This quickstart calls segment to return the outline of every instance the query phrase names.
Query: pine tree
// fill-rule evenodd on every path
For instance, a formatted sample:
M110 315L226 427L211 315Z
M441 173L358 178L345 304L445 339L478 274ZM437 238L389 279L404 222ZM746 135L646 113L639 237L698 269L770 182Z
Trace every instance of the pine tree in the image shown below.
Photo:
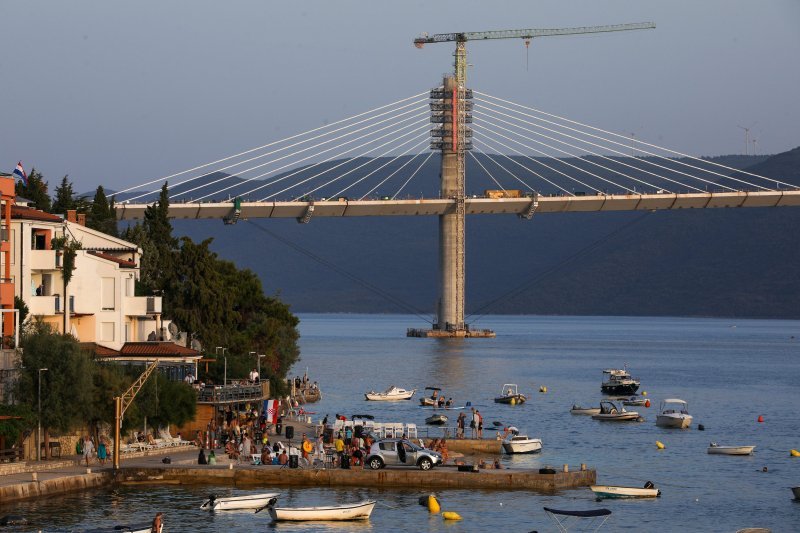
M62 179L61 183L55 190L55 195L51 209L51 213L65 216L68 210L76 209L77 203L74 197L75 195L72 184L68 179L68 175L65 175Z
M118 236L117 224L113 200L109 202L101 185L97 189L87 217L87 226L107 234L114 236Z
M174 254L178 247L178 241L172 234L172 227L168 216L169 210L169 199L167 182L162 188L158 202L146 208L142 227L145 237L151 244L148 253L143 256L140 272L144 285L149 287L150 291L156 290L161 291L168 289L174 277Z
M51 208L51 201L48 192L48 184L44 180L42 174L32 168L28 177L28 183L27 187L21 180L17 182L15 188L16 196L28 199L33 203L32 207L43 211L50 212Z

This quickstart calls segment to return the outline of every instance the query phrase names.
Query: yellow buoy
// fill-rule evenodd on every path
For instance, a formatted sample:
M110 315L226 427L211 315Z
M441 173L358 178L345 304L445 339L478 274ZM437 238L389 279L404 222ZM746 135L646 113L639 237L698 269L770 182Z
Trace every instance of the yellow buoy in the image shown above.
M516 400L517 399L513 398L510 401L511 406L516 404Z
M542 393L547 393L547 387L545 386L541 386L539 390Z
M800 457L800 451L796 450L797 449L793 449L790 451L790 455L793 457Z
M647 392L645 391L644 391L640 394L643 396L647 396Z
M434 495L429 495L428 500L428 508L429 512L435 514L440 512L440 505Z
M461 520L462 518L458 513L449 511L445 511L447 512L442 512L442 515L443 519L448 520Z
M656 441L656 445L659 450L663 450L665 447L663 443L659 441Z

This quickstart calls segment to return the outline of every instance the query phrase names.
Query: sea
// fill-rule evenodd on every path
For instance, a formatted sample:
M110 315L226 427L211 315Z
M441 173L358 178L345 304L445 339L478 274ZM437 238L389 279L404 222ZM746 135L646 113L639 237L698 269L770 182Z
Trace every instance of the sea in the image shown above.
M448 522L417 504L423 489L333 488L279 488L283 506L305 506L375 499L379 501L370 520L362 523L271 524L266 513L206 513L198 507L207 494L230 495L254 490L226 487L131 487L83 492L16 504L14 513L28 516L37 531L75 531L150 520L157 510L165 513L165 531L420 531L558 531L543 507L570 510L609 509L612 513L601 531L674 531L733 532L746 527L764 527L776 532L800 531L800 502L792 500L791 487L800 485L800 458L790 457L790 450L800 448L800 321L699 318L631 317L489 316L473 326L495 330L496 339L428 339L404 337L407 327L425 327L416 316L301 314L301 358L289 374L310 376L323 390L322 400L308 407L316 418L369 413L381 422L413 422L422 427L431 412L419 406L418 399L429 385L438 387L460 407L469 402L481 411L487 424L515 425L524 433L543 440L542 454L501 457L501 463L509 468L577 467L582 463L597 470L599 484L641 487L651 480L663 493L655 500L596 500L588 487L549 494L516 490L436 490L443 509L461 514L462 521ZM599 405L602 369L627 366L651 401L651 407L629 407L642 413L644 422L605 423L569 413L572 404ZM654 425L659 402L667 397L686 400L694 421L690 430L663 429ZM390 403L364 401L364 393L393 386L418 389L413 401ZM495 404L492 400L506 383L515 383L530 399L522 405ZM753 456L708 455L709 443L756 446Z

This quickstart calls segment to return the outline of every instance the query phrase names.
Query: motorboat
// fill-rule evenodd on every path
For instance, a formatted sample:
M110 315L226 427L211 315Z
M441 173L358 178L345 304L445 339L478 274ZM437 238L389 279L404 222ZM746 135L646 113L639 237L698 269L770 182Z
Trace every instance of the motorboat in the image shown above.
M387 401L410 400L415 393L416 389L407 390L402 388L399 388L393 385L383 392L379 392L371 391L365 394L365 399L373 401Z
M300 507L275 507L274 504L268 506L267 509L273 521L336 521L363 520L368 520L375 505L376 501L368 500L357 503L344 505L330 506Z
M594 493L598 499L607 498L654 498L660 496L661 492L652 483L648 481L643 488L619 486L605 486L593 485L589 487Z
M425 423L428 425L443 425L447 423L448 419L447 415L439 414L435 414L425 419Z
M431 390L434 392L429 396L427 396L420 398L420 406L431 406L435 407L438 406L439 394L442 389L437 387L426 387L425 390Z
M503 450L508 454L539 453L542 449L542 443L541 439L536 439L530 438L526 435L521 435L516 431L512 430L510 434L503 439L502 444Z
M591 416L593 419L603 421L638 421L640 418L638 412L632 411L626 411L623 406L619 406L610 400L602 400L600 404L600 412Z
M246 494L238 496L222 498L217 498L213 493L200 507L201 510L215 511L224 511L248 509L257 509L266 506L272 499L276 499L280 493L262 493L260 494Z
M511 404L512 405L524 403L527 399L525 395L518 392L518 388L517 384L504 384L502 387L500 396L494 398L495 403Z
M632 378L626 367L622 369L607 369L603 370L604 380L601 385L601 389L602 393L612 395L634 395L640 387L640 381Z
M626 398L622 400L623 406L640 406L649 407L650 403L649 399L643 396L631 396L630 398Z
M570 413L574 415L594 415L600 413L600 407L584 407L574 404L570 410Z
M687 428L691 425L692 417L688 412L688 403L680 399L666 399L661 402L656 421L656 426L671 428Z
M751 455L753 452L756 446L723 446L713 442L709 446L707 450L708 454L737 455Z

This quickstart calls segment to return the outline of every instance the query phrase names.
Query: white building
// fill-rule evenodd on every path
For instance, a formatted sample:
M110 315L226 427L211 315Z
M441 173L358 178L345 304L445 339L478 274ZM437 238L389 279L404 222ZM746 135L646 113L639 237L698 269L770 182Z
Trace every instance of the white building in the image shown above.
M24 300L32 316L39 317L61 332L69 332L81 342L93 342L118 351L127 341L145 341L160 329L161 297L134 296L134 285L139 276L139 264L142 251L134 244L84 226L85 216L71 211L66 219L21 205L13 205L11 213L11 271L16 295ZM78 251L72 278L66 289L63 284L61 253L51 249L51 239L66 236L82 244Z

